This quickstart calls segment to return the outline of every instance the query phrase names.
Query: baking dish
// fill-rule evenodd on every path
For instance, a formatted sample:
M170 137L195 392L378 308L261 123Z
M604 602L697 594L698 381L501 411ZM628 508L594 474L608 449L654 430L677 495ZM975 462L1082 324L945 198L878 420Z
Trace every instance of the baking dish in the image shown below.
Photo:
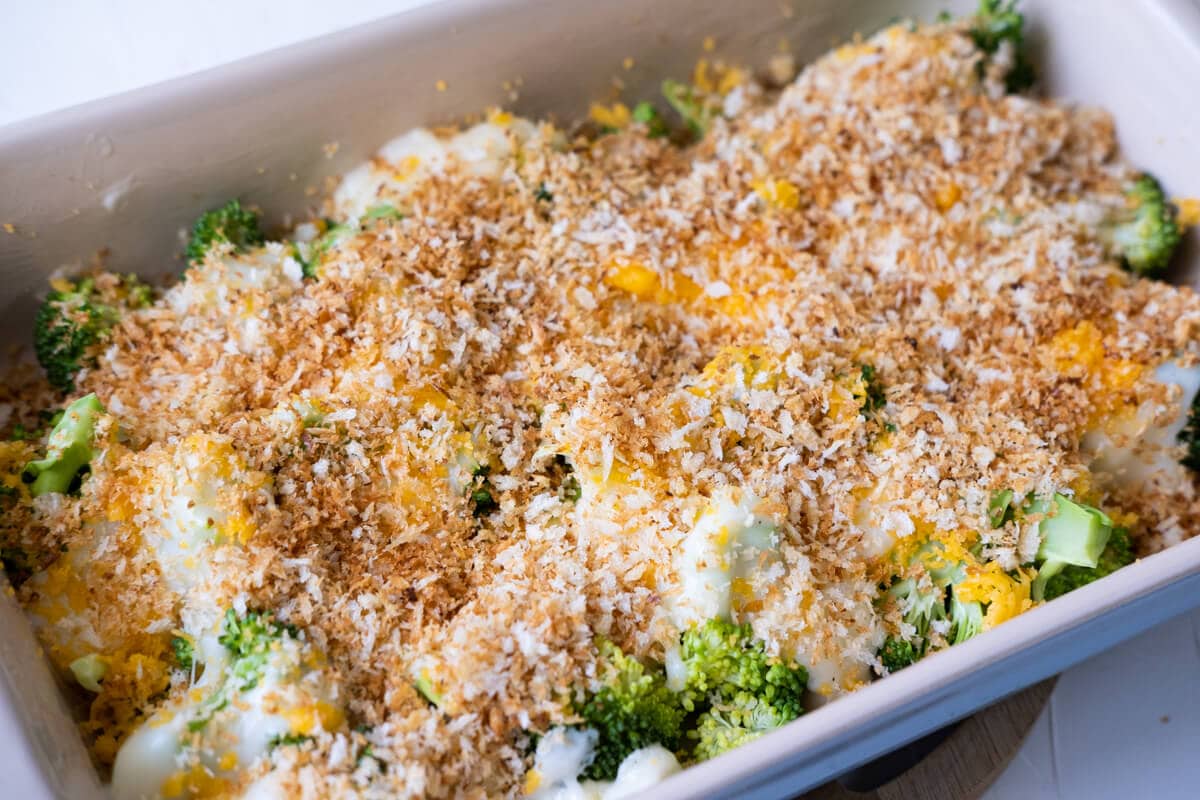
M931 4L805 2L784 10L772 2L731 9L680 3L624 3L584 11L560 5L445 3L373 26L0 132L1 219L14 230L0 239L10 290L4 301L15 332L25 330L32 295L56 265L85 259L103 244L112 248L111 267L148 274L175 270L176 231L199 211L235 193L280 214L310 206L327 176L362 157L390 135L416 124L438 122L504 99L511 86L521 86L517 110L532 115L578 116L587 100L604 95L616 74L632 97L650 95L660 76L683 73L706 35L717 35L723 56L758 64L785 38L803 61L854 30L871 30L896 13L933 14ZM687 772L660 788L670 796L775 794L795 792L1059 669L1190 605L1200 563L1194 542L1134 566L1116 577L1028 615L1001 630L814 713L750 748ZM1116 112L1127 153L1180 191L1198 185L1189 152L1185 75L1195 74L1197 24L1193 7L1159 1L1133 10L1114 3L1079 21L1060 6L1030 4L1032 23L1054 43L1041 58L1051 92L1106 104ZM10 605L3 616L10 633L4 659L11 722L18 718L30 737L5 752L41 762L48 775L33 791L80 798L99 791L64 714L45 713L62 707L16 612ZM1154 49L1149 63L1123 64L1112 53ZM33 785L38 775L9 769L8 774ZM555 47L542 40L539 31L553 31Z

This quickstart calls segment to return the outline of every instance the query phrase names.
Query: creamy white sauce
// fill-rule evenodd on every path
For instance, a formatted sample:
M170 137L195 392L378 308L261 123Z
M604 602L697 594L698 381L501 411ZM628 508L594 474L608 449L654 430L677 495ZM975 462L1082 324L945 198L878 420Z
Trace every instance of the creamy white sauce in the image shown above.
M1085 435L1081 447L1091 459L1091 469L1102 481L1129 488L1137 488L1152 483L1168 489L1188 480L1187 470L1178 461L1178 436L1186 424L1192 403L1200 389L1200 365L1184 368L1173 360L1159 366L1154 373L1154 379L1160 383L1180 387L1166 423L1155 424L1156 408L1144 403L1134 414L1106 421L1102 427Z
M729 619L744 604L762 596L767 588L762 578L764 572L779 561L779 534L775 521L762 510L762 502L748 491L730 489L716 494L698 518L684 541L677 563L680 591L674 600L671 612L674 622L681 630L713 618Z
M657 744L630 753L621 763L615 781L579 781L579 775L591 764L598 737L596 731L588 729L581 730L560 727L552 729L540 740L535 756L534 769L537 787L530 797L534 800L616 800L634 795L658 783L681 770L679 762L671 752Z
M197 657L204 665L200 679L185 695L161 708L127 739L119 751L113 770L112 792L116 800L160 797L167 783L196 763L215 776L235 781L238 775L268 753L273 740L286 734L312 734L322 728L322 706L335 715L335 693L324 672L308 665L321 662L306 643L285 637L271 650L257 684L247 690L230 671L231 657L212 632L197 643ZM269 789L269 783L258 788L260 795Z

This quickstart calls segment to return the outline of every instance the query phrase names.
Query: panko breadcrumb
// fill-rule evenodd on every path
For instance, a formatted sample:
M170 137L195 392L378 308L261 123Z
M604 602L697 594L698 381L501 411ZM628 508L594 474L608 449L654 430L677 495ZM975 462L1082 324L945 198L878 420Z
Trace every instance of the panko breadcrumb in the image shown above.
M987 508L994 493L1067 494L1099 504L1131 529L1141 555L1180 541L1200 522L1194 481L1183 471L1130 487L1093 471L1084 436L1129 408L1166 416L1179 390L1152 378L1158 364L1196 364L1200 303L1192 289L1131 277L1108 251L1096 227L1136 171L1118 156L1112 120L1103 111L1007 93L960 23L891 28L830 52L775 94L744 78L709 78L725 100L704 138L684 148L623 119L617 131L586 137L494 113L470 141L422 132L354 173L327 202L326 217L352 223L305 280L296 247L274 242L248 256L217 249L148 307L124 316L75 390L95 393L109 411L102 445L78 496L44 495L8 516L5 541L35 556L18 594L59 669L88 652L104 652L112 678L94 698L82 729L99 764L110 765L124 738L162 703L187 693L193 677L168 668L171 637L219 625L224 609L270 609L323 655L319 669L346 721L271 751L221 790L254 785L286 796L471 797L519 795L534 735L575 720L569 702L594 679L597 639L661 664L687 616L680 562L690 530L725 497L777 526L779 552L735 587L731 614L750 624L769 652L807 665L814 696L838 696L883 673L877 652L900 614L880 601L890 551L908 538L974 530L987 557L1011 570L1031 560L1038 542L1017 524L994 529ZM11 422L35 426L38 409L62 403L32 377L5 389ZM199 513L216 538L166 557L161 544ZM10 442L3 461L19 470L35 445ZM381 202L397 213L366 214ZM314 221L308 240L329 232Z

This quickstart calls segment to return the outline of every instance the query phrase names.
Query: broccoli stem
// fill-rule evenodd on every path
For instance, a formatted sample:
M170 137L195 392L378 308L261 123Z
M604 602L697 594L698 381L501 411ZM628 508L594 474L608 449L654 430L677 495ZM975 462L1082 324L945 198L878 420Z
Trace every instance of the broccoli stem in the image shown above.
M51 493L65 493L69 491L81 471L88 466L94 454L92 444L97 418L106 411L94 393L76 400L67 407L62 417L50 433L46 458L28 463L22 477L31 484L30 491L35 496Z
M1031 589L1034 600L1044 600L1046 584L1069 565L1090 568L1096 567L1112 533L1112 521L1098 509L1076 503L1061 494L1055 494L1051 500L1039 499L1030 504L1027 513L1049 514L1052 508L1055 513L1042 520L1039 526L1041 541L1036 559L1039 563L1038 574Z

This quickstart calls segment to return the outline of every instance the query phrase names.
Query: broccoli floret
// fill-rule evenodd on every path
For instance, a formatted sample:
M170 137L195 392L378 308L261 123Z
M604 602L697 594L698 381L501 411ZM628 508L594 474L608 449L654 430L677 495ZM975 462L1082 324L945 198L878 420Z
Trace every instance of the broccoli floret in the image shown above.
M702 714L696 727L689 733L689 737L696 740L692 752L692 757L697 761L704 761L757 739L765 733L767 729L754 729L733 722L716 710Z
M881 409L886 405L886 392L883 384L874 366L867 364L861 364L860 371L863 388L863 394L859 399L862 413L865 418L870 419Z
M1068 566L1047 581L1044 590L1044 600L1051 600L1093 581L1106 576L1135 561L1132 540L1127 529L1121 528L1114 528L1106 546L1098 560L1096 567L1090 568L1074 565Z
M968 563L947 556L945 544L934 540L921 545L910 557L905 567L920 567L927 579L919 577L894 578L883 599L895 604L902 614L904 623L913 631L903 636L894 634L886 640L878 653L881 663L890 671L905 667L925 657L934 641L930 634L935 622L949 622L945 638L950 645L959 644L981 632L985 610L984 603L964 602L955 597L956 587L968 578ZM975 549L970 549L970 558L979 558Z
M668 79L664 81L661 88L663 96L671 107L678 113L695 137L702 137L710 126L716 112L712 106L693 86L677 81Z
M1183 465L1192 470L1200 472L1200 394L1194 399L1188 414L1187 420L1185 425L1178 435L1178 441L1185 446L1185 451L1183 456L1180 460Z
M1038 570L1032 589L1033 600L1043 600L1047 583L1068 566L1082 567L1089 570L1097 567L1113 531L1112 521L1099 509L1075 502L1061 494L1055 494L1051 499L1039 498L1028 503L1024 513L1048 515L1039 523L1040 545L1035 560Z
M626 655L613 643L605 641L600 643L601 688L587 697L576 709L586 726L599 734L594 759L584 773L585 777L600 780L613 780L622 761L634 751L656 743L673 750L679 741L686 711L682 697L667 688L665 675L660 668L648 668L636 659Z
M394 206L389 204L378 204L367 209L362 218L365 221L374 221L379 220L398 221L404 219L404 214Z
M499 508L499 504L495 497L495 488L487 477L490 473L490 466L486 464L479 464L473 471L473 487L469 495L473 515L477 518L486 517Z
M172 652L176 663L179 668L186 672L190 672L195 664L195 660L194 645L191 639L185 636L174 636L171 641Z
M224 618L222 632L217 640L229 651L233 659L230 669L230 674L238 684L240 691L248 691L256 686L261 678L271 651L275 644L286 637L295 638L296 632L294 628L277 622L270 615L252 610L240 618L233 609L228 609Z
M922 656L912 642L894 637L889 637L885 641L878 654L884 667L890 672L896 672L916 662Z
M149 304L153 297L150 288L131 275L121 277L109 276L101 288L95 278L87 277L74 282L63 280L54 282L54 287L38 310L34 326L34 347L36 356L53 388L69 393L73 391L75 375L84 367L94 365L98 347L127 310L140 308Z
M98 653L90 653L72 661L69 665L69 669L82 687L93 693L98 693L102 690L101 683L109 670L109 660Z
M30 493L35 496L50 493L65 493L75 488L81 472L87 467L94 455L93 442L96 420L106 411L94 394L89 394L71 403L65 410L62 418L54 427L49 436L46 457L29 463L22 473L22 479L31 484Z
M761 642L756 640L749 625L737 625L721 619L713 619L684 633L681 642L681 655L686 671L687 702L698 710L708 706L701 714L699 725L687 735L696 742L693 756L701 760L711 757L791 721L804 713L802 701L808 678L807 670L802 666L767 655Z
M240 202L235 199L223 206L206 212L195 222L186 250L186 257L189 263L200 263L215 245L230 244L235 252L243 252L263 244L265 240L259 226L258 214L241 206Z
M1014 518L1015 511L1013 504L1015 494L1011 488L993 493L989 503L988 516L990 524L994 529L1002 527Z
M285 734L280 734L272 737L268 744L268 750L273 750L277 747L282 746L299 746L314 739L312 735L297 733L289 733Z
M1159 277L1165 272L1181 240L1181 231L1176 219L1176 209L1167 199L1159 182L1149 174L1141 174L1125 191L1125 206L1115 217L1107 221L1102 232L1112 252L1121 258L1125 267L1134 273L1146 277Z
M950 601L950 610L951 630L948 638L952 644L960 644L979 634L983 629L984 608L980 602L964 602L955 597L952 590Z
M886 667L891 659L905 667L926 655L929 644L929 631L933 622L946 619L946 600L945 581L934 580L924 587L915 577L895 581L887 592L886 597L897 604L903 614L904 623L913 627L914 631L908 641L894 637L885 642L879 654ZM907 645L907 649L902 648L900 644Z
M1019 92L1031 87L1035 80L1035 72L1026 52L1024 38L1024 16L1016 10L1017 0L981 0L969 33L976 46L988 59L997 54L1004 43L1008 42L1012 49L1012 64L1005 77L1006 89L1010 92ZM985 68L985 61L979 63L981 73Z
M655 106L647 101L642 101L635 106L632 112L632 119L636 122L643 124L646 128L648 138L661 138L667 136L669 132L665 122Z
M428 702L435 707L440 707L443 699L442 695L435 687L432 678L426 674L422 674L414 680L413 685L416 691Z
M559 499L564 502L573 503L578 502L582 496L582 487L572 465L565 455L556 454L551 467L551 476L556 479Z

